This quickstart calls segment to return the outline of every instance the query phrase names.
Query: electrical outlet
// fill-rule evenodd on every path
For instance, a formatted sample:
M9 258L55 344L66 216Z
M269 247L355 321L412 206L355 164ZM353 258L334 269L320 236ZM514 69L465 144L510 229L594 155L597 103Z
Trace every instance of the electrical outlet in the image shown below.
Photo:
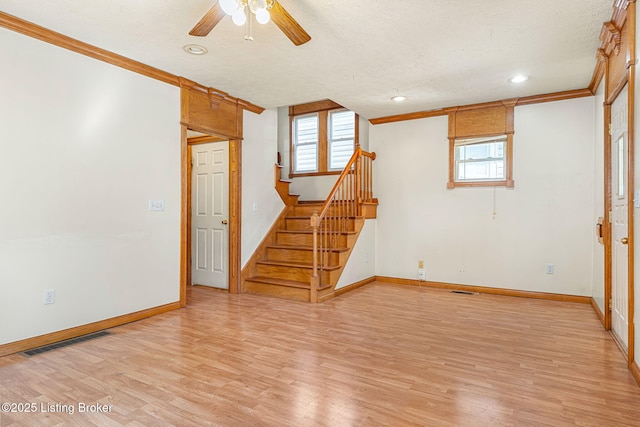
M424 268L419 268L418 271L418 280L424 281L426 279L426 275L425 270Z
M424 269L424 262L423 260L419 260L418 263L418 269Z
M149 200L149 211L164 211L165 209L165 204L164 200Z
M554 269L555 271L554 264L547 264L546 267L546 274L554 274Z
M44 292L44 304L53 304L55 301L55 289L46 289Z

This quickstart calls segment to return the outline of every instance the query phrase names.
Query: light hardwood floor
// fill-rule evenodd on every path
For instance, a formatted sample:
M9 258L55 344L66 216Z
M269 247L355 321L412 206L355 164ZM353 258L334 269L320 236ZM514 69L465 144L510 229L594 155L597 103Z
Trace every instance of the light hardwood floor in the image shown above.
M590 305L500 296L455 294L442 290L374 283L322 304L309 304L251 295L232 295L198 286L190 290L187 308L111 329L112 335L30 357L17 354L0 358L0 402L37 403L37 413L0 413L0 426L72 425L193 426L413 426L640 426L640 389L625 366L624 358L607 332L603 331ZM79 403L112 405L109 413L78 413ZM41 403L73 406L74 412L41 412Z

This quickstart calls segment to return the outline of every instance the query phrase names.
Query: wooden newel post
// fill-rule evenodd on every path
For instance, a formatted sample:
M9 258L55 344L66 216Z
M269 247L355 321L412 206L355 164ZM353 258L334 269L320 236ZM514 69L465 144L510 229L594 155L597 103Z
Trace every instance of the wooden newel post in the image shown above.
M318 255L319 251L318 244L318 231L320 224L320 218L316 210L311 217L311 226L313 230L313 270L311 279L310 284L310 292L309 301L313 303L317 303L317 291L319 286L319 282L320 278L318 274Z
M355 177L356 197L355 204L356 202L357 215L360 216L362 215L362 164L361 166L362 159L362 155L360 155L356 158L355 169Z

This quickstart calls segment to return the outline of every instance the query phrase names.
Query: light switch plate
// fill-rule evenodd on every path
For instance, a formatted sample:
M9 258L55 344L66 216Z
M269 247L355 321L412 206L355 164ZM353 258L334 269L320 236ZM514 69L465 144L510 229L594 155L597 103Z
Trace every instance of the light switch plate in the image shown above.
M149 211L164 211L165 207L165 203L164 200L149 200Z

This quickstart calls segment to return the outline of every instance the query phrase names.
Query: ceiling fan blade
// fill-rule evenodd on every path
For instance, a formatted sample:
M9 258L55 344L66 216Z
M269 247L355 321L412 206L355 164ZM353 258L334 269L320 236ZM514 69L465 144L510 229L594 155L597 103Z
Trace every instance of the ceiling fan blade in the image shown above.
M217 2L201 19L193 28L189 33L189 35L196 36L207 36L209 33L220 21L226 14Z
M287 11L281 6L277 0L275 0L270 11L272 21L276 24L283 33L297 46L301 45L307 42L312 38L309 35Z

